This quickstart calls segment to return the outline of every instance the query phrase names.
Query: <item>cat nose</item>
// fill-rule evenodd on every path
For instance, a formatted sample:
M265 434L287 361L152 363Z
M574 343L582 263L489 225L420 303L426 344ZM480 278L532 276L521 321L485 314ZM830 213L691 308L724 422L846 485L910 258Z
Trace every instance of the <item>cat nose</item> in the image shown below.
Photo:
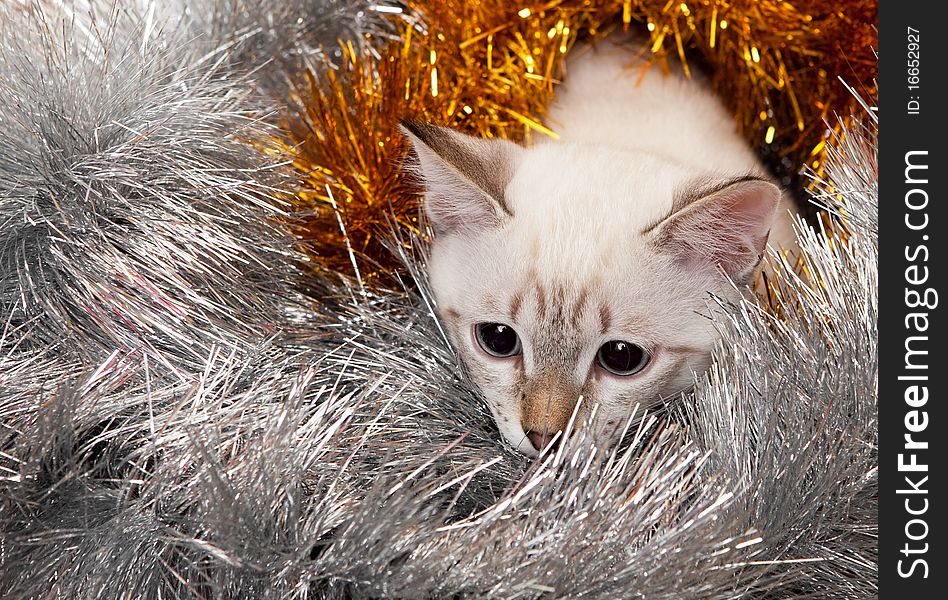
M526 436L537 451L542 451L549 443L558 432L551 433L544 431L543 432L531 430L526 432ZM551 450L555 451L559 445L562 436L560 436L552 446Z

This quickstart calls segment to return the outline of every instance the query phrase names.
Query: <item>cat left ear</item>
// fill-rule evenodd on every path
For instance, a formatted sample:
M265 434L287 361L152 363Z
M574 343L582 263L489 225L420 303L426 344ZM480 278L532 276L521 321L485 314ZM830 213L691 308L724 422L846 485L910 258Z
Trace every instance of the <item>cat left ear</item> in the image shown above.
M512 142L498 139L486 140L464 135L446 127L403 121L400 129L412 142L426 189L424 207L437 233L457 233L470 232L498 225L513 214L505 201L505 190L513 175L523 149Z
M672 214L651 229L649 241L657 251L674 256L677 262L687 268L720 268L737 284L748 284L763 255L771 227L777 215L781 192L776 185L758 178L742 178L738 180L723 183L707 191L691 191L680 195L676 200Z

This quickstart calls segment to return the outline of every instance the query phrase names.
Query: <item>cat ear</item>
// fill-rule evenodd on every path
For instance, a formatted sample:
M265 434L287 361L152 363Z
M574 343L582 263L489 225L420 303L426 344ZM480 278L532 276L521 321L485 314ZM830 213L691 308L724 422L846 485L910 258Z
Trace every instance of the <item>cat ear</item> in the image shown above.
M781 195L780 188L762 179L749 177L720 184L710 189L706 187L685 191L676 197L672 214L651 229L649 242L660 252L674 256L679 263L689 268L722 268L731 279L740 284L748 283L763 255L771 227L776 217Z
M444 127L403 121L400 128L411 141L418 159L419 171L426 185L425 209L437 232L469 232L498 225L512 214L505 201L505 190L513 175L523 149L507 140L485 140L465 135Z

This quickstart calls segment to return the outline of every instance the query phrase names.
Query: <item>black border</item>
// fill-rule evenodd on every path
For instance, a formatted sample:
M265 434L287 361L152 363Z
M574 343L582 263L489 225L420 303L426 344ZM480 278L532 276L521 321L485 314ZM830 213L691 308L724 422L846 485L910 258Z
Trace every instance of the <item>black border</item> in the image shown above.
M880 482L879 581L881 598L948 598L948 566L942 559L948 538L945 528L945 477L946 434L944 401L948 398L945 374L948 366L939 347L947 342L942 305L948 297L939 297L937 308L909 309L906 291L943 290L948 269L943 243L948 234L948 195L944 194L945 164L946 82L944 78L948 32L934 11L938 3L888 2L879 7L879 106L880 110L879 155L880 269L879 478ZM909 462L904 440L910 424L918 425L921 414L909 415L912 410L925 411L928 421L924 430L912 434L914 440L928 442L928 449L914 451L918 463L929 465L927 473L899 472L899 455ZM905 402L906 388L913 383L899 376L923 374L929 379L917 382L928 387L928 401L922 406L913 407ZM909 27L918 30L919 89L909 89L910 64ZM916 518L923 519L928 530L924 540L910 541L905 532L908 521L915 518L906 511L906 498L914 511L927 510ZM913 335L924 336L912 342L911 348L929 352L913 357L915 363L927 362L928 369L906 370L906 338ZM907 314L921 310L928 313L928 330L920 334L907 324ZM927 170L910 170L908 178L925 182L906 183L906 153L914 151L912 162L929 165ZM918 210L906 208L906 194L919 205L924 195L912 189L923 189L928 196L928 207ZM915 232L906 225L906 216L916 224L923 222L922 211L928 215L928 227ZM924 274L922 267L928 267L929 278L923 285L910 284L906 279ZM926 494L906 494L908 474ZM927 543L927 553L904 554L905 544L921 549ZM920 535L926 529L917 522L910 526L912 535ZM921 564L909 569L915 559L923 559L928 566L926 579ZM899 575L899 560L903 570L913 573L908 578ZM912 111L908 101L917 100L918 110ZM924 474L929 478L919 485Z

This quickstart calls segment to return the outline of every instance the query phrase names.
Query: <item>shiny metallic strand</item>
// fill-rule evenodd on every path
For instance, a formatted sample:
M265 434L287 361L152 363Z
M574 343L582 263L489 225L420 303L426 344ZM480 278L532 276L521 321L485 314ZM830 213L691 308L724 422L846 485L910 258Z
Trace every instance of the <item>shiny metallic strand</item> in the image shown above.
M258 153L249 142L265 146L272 132L261 124L245 83L217 67L221 49L201 47L170 26L115 9L87 14L80 18L43 15L36 7L30 10L7 9L3 17L0 58L0 315L31 331L21 346L58 347L94 364L115 349L147 351L153 361L173 369L198 367L212 347L247 348L289 327L290 313L302 305L292 290L297 271L292 238L275 221L286 214L287 201L274 190L286 180L279 173L280 158Z
M841 129L842 134L827 154L826 177L818 183L826 192L814 194L814 201L826 203L828 194L835 213L845 215L849 238L844 242L810 230L802 236L805 272L819 284L812 287L790 274L779 285L780 312L790 318L774 320L745 305L723 321L721 347L708 379L683 406L699 443L713 450L711 464L747 486L734 508L763 537L761 558L778 562L772 569L786 573L785 560L813 559L797 568L803 577L792 577L779 587L788 593L821 597L860 598L876 596L877 427L878 369L877 176L875 150L877 124L874 113L866 111L867 126L856 122ZM783 272L792 273L791 265L782 263Z
M427 330L402 336L407 361L372 378L334 387L340 372L330 354L262 355L245 364L225 355L209 356L207 372L186 386L174 378L150 378L137 362L115 358L48 394L3 446L17 478L6 480L4 499L17 509L6 512L5 593L16 595L35 588L43 573L56 573L55 587L67 595L92 595L119 588L138 596L165 593L243 593L247 597L305 591L311 579L314 593L337 580L354 595L435 596L466 590L475 594L531 592L553 583L562 589L603 594L642 579L641 566L660 569L664 561L651 544L658 528L682 516L710 526L711 532L695 527L665 533L667 544L704 549L688 561L706 560L712 551L728 545L711 511L699 513L720 498L719 484L693 482L704 457L673 424L640 429L638 442L621 456L601 457L585 447L551 461L522 478L526 460L499 445L478 406L467 396L418 391L415 384L441 379L443 392L460 385L451 366L425 356L433 325L429 319ZM651 575L649 588L671 594L685 584L705 586L700 577L684 583L674 569L664 576ZM376 350L337 353L347 365L376 367L377 354L391 350L375 339ZM597 563L601 578L577 577ZM3 404L7 408L33 396L28 392ZM76 551L49 552L59 542ZM588 548L579 553L570 540Z
M573 597L600 598L872 597L875 590L876 245L871 225L876 208L874 126L842 128L836 161L822 175L828 199L851 220L846 244L812 233L804 245L814 289L789 275L778 284L785 322L749 307L721 307L722 344L714 370L676 410L634 423L624 448L604 454L580 437L535 465L504 446L439 328L424 280L423 243L404 232L389 245L404 268L405 289L383 290L341 273L316 276L292 268L296 254L266 217L282 210L269 164L228 136L258 130L243 84L216 78L211 49L176 44L174 26L157 27L144 54L139 17L115 15L107 46L65 27L65 40L38 35L35 19L2 29L0 57L0 230L4 311L0 328L0 597L132 598ZM178 305L191 307L190 320L170 317ZM124 60L103 61L103 46Z
M325 64L324 58L332 65L342 59L342 46L349 44L366 53L377 53L376 47L396 39L395 20L405 16L405 10L397 0L289 0L285 1L263 0L217 0L208 15L208 24L216 40L237 42L234 63L253 70L263 89L283 97L290 87L285 75Z
M850 223L858 231L866 232L871 240L878 238L878 211L870 199L878 195L878 173L876 169L867 169L862 165L875 164L877 137L877 116L872 108L860 97L859 102L871 122L871 126L855 121L847 128L833 134L832 141L825 150L824 170L832 174L828 179L817 173L811 173L814 201L837 216L843 224ZM858 99L857 91L849 88ZM858 201L852 201L853 196L859 196ZM837 187L844 182L846 187Z

